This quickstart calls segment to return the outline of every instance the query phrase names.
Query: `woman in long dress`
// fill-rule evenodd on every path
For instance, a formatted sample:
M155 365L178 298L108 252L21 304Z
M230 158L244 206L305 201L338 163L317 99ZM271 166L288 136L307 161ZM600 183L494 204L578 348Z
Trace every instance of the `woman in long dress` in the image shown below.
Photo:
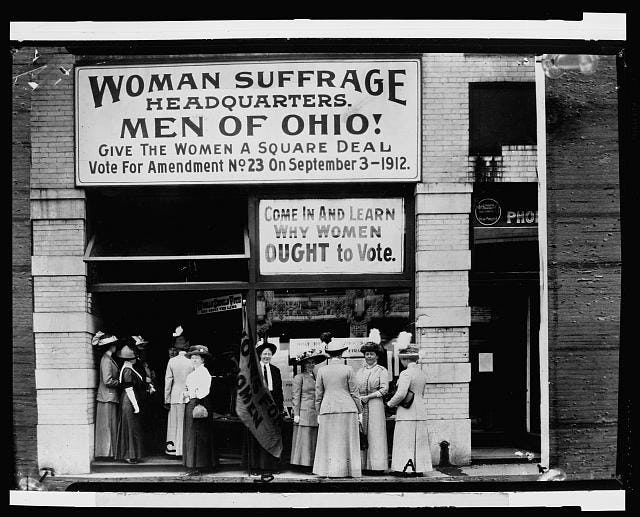
M129 463L138 463L144 455L144 432L142 422L141 402L147 386L143 378L134 368L136 356L132 348L125 344L116 355L125 361L120 371L119 380L122 390L120 400L121 414L118 429L118 436L116 450L116 458L125 460Z
M317 413L315 406L315 388L316 378L314 372L315 365L326 360L327 356L319 350L309 350L296 359L303 370L293 378L292 387L292 402L294 418L290 463L294 465L299 465L309 468L313 466L317 441L318 425Z
M325 477L361 477L361 469L359 429L358 423L362 409L352 366L345 365L341 357L347 346L330 342L331 338L325 333L321 339L328 343L324 351L330 356L328 364L319 368L316 380L316 409L318 413L318 437L312 473Z
M201 345L191 346L186 355L191 361L194 369L186 378L185 398L186 404L184 416L183 443L183 465L192 470L188 473L192 475L211 470L217 466L217 459L215 455L213 433L213 412L210 394L211 384L211 376L204 364L204 357L211 357L207 347ZM207 416L203 418L193 418L194 408L201 404L206 410Z
M184 397L184 393L186 386L186 377L195 370L192 362L186 355L189 345L182 333L182 327L178 327L174 333L174 346L177 354L168 361L165 372L164 400L165 406L169 411L167 419L167 424L165 444L165 454L182 457L183 453L183 442L184 418L186 403Z
M360 398L363 410L362 423L363 432L367 437L368 447L361 451L363 471L382 472L388 470L388 450L385 411L383 397L388 391L388 373L387 369L377 364L378 355L384 352L379 344L373 341L369 341L362 346L360 350L365 356L365 364L358 372L356 376Z
M387 403L389 407L398 407L396 415L393 442L391 469L393 475L419 475L432 470L432 464L427 423L427 411L423 397L423 393L426 382L426 377L417 363L419 350L415 347L408 347L400 350L399 355L400 360L406 369L400 373L397 384L397 390L393 397ZM405 398L410 389L414 395L413 402L408 409L399 405Z
M96 458L114 458L116 454L116 446L118 429L119 409L119 398L118 389L120 385L119 378L119 368L113 357L117 347L117 337L99 332L92 338L92 343L102 355L100 360L99 373L99 383L96 398L96 414L95 425L94 454Z

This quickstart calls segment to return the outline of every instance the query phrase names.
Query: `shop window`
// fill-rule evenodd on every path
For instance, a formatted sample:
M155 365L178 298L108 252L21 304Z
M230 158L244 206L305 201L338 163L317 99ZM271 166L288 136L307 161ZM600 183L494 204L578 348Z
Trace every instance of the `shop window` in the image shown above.
M90 236L84 259L90 264L89 275L91 283L134 283L248 281L248 259L247 200L246 195L223 194L207 188L196 189L165 189L157 191L153 189L112 190L104 189L87 195L88 215L88 232Z
M501 154L501 146L510 145L531 145L536 143L536 128L535 83L523 83L507 82L501 83L494 82L490 83L470 83L469 89L469 155L491 155L496 156Z
M399 372L393 372L392 357L394 340L400 332L410 330L410 290L400 290L377 288L373 289L268 290L257 291L257 329L278 343L281 365L291 379L294 374L294 358L307 346L313 346L323 332L330 331L334 338L350 340L350 349L345 355L346 362L356 370L362 367L363 357L358 350L367 338L372 328L377 328L381 335L381 344L388 352L387 357L381 358L380 364L386 367L396 377Z

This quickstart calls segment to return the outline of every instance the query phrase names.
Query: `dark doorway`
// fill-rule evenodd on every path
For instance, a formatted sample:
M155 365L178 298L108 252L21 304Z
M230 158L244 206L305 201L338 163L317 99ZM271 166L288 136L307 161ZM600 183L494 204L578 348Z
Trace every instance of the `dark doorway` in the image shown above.
M540 421L539 417L540 403L537 323L538 319L537 293L520 285L478 286L473 289L472 322L470 333L470 360L471 364L470 413L472 428L472 447L513 447L539 451Z

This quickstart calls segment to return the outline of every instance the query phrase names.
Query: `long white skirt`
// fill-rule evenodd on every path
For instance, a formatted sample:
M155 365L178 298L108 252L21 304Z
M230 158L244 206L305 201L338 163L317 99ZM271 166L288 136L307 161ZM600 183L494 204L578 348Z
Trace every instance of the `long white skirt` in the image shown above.
M427 421L423 420L412 421L410 420L402 420L395 423L392 454L391 470L395 472L418 473L424 473L432 470L431 452L430 450Z
M361 477L361 464L360 449L359 426L356 412L351 413L338 413L322 414L318 416L318 436L313 467L313 473L324 477Z
M183 439L184 415L186 404L178 403L171 404L168 416L167 426L166 447L166 453L171 455L182 456L183 454Z

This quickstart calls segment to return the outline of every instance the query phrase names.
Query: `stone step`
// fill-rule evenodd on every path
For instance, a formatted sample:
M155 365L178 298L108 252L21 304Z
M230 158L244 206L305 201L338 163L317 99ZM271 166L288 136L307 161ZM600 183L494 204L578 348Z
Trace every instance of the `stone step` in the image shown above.
M177 459L169 456L153 456L144 458L138 463L132 464L119 460L94 460L91 464L91 473L117 473L158 471L167 472L185 472L189 470L183 464L181 458ZM230 458L219 458L220 466L235 465L240 463L240 459Z

